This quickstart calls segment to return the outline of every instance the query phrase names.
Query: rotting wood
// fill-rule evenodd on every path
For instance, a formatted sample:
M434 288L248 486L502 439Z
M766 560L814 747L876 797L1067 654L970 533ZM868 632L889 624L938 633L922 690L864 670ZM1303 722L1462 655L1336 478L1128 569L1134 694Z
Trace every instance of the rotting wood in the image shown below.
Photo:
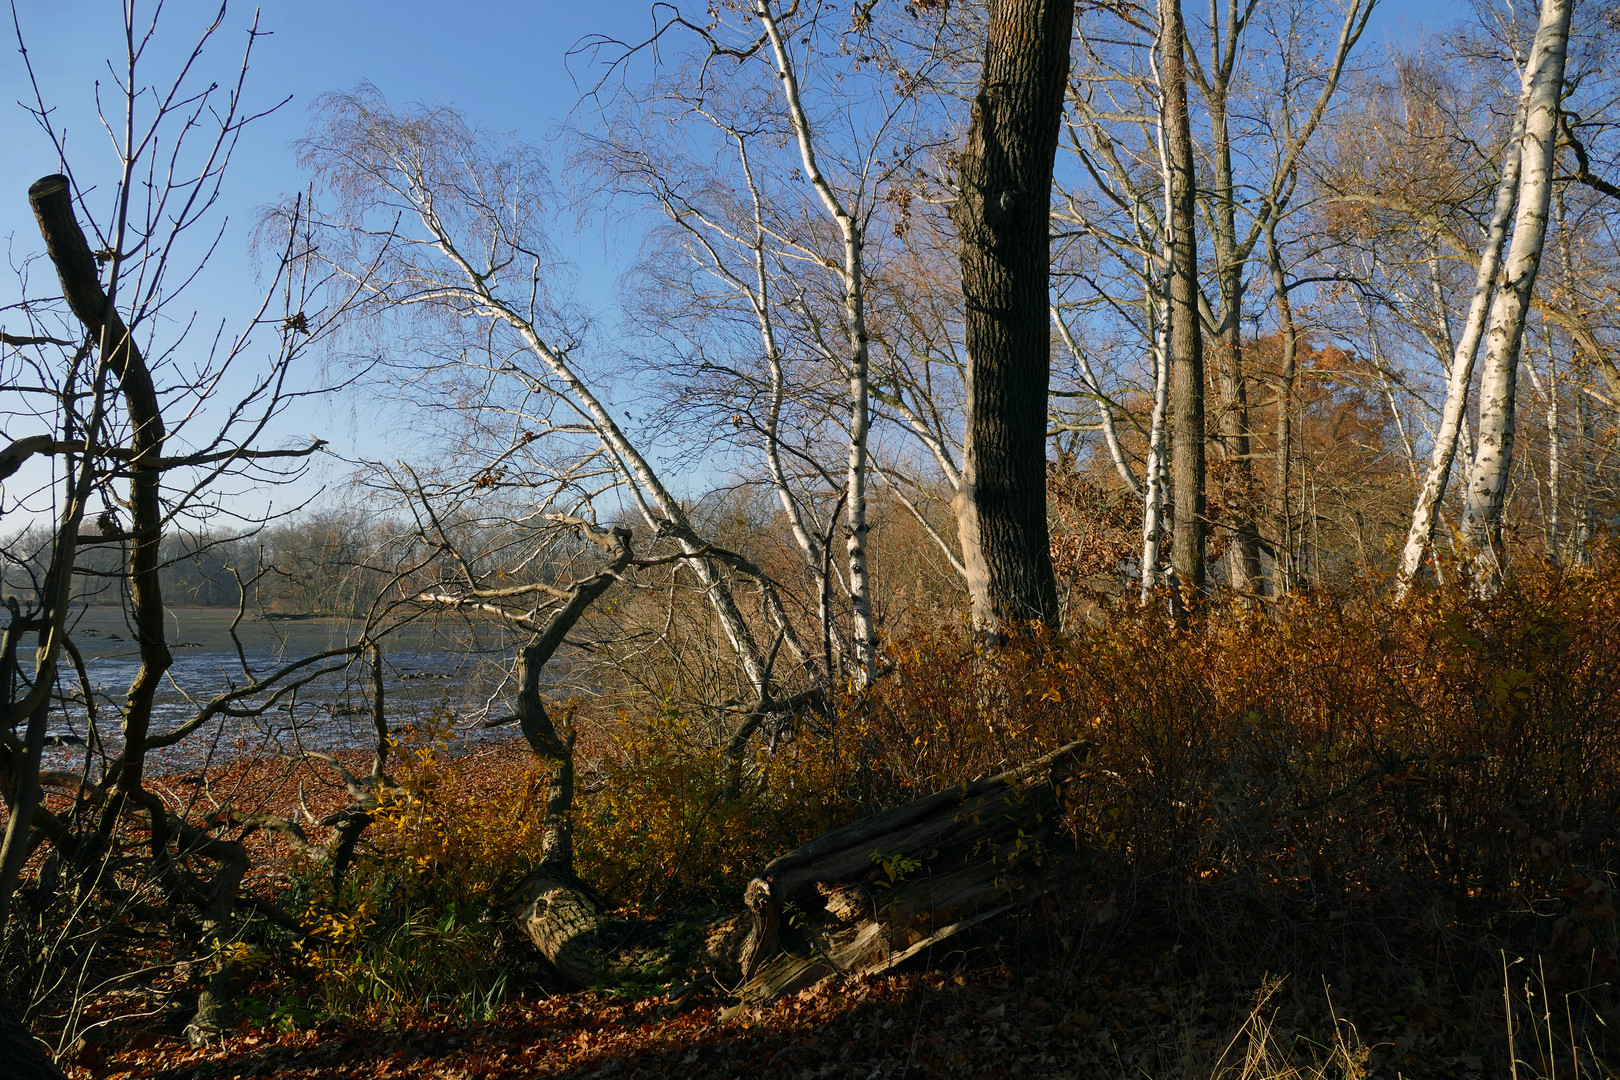
M518 927L564 978L579 987L591 987L608 980L611 970L608 960L608 941L618 924L604 913L604 904L571 875L565 876L536 871L521 882L514 918Z
M1001 775L957 786L825 834L772 862L748 884L743 897L754 923L739 955L745 980L733 1012L767 1003L836 975L875 974L887 971L969 928L1026 903L1045 891L1040 868L1064 782L1092 744L1078 741ZM791 903L796 923L802 919L804 946L779 953L783 920Z

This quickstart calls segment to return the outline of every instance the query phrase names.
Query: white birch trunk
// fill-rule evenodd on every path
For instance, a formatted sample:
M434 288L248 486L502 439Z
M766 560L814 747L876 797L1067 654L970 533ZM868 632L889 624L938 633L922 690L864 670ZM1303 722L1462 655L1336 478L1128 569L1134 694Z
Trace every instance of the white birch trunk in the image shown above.
M1172 215L1171 173L1166 145L1164 123L1164 92L1155 49L1149 52L1158 104L1153 134L1160 167L1162 207L1155 245L1144 259L1146 301L1152 333L1151 352L1154 369L1154 395L1149 430L1148 447L1144 465L1146 493L1143 518L1140 604L1147 607L1165 576L1161 556L1165 504L1168 481L1167 424L1171 378L1168 334L1169 330L1170 292L1168 230Z
M869 348L865 314L865 284L862 257L863 238L860 223L838 197L819 168L809 121L804 111L791 58L768 0L756 0L754 11L768 37L806 175L840 230L844 248L843 275L846 333L849 345L848 380L850 411L846 511L848 573L859 685L867 685L876 677L878 645L866 556L867 517L868 437L870 427Z
M1510 137L1503 154L1502 170L1485 239L1482 245L1475 285L1465 322L1449 368L1447 393L1431 454L1430 464L1417 498L1397 577L1396 602L1403 601L1410 591L1432 538L1451 474L1459 433L1466 421L1468 396L1475 360L1491 304L1508 224L1518 195L1528 101L1532 86L1531 77L1540 59L1542 41L1539 33L1521 83L1521 98Z
M809 530L801 504L791 488L781 455L780 432L780 416L786 390L786 378L771 312L769 291L770 281L764 249L766 237L763 207L744 139L732 131L752 202L755 233L752 249L752 261L755 274L754 290L748 293L758 323L764 352L770 374L770 403L767 416L766 455L774 486L796 542L799 546L819 590L822 570L822 554L819 543Z
M1136 498L1143 499L1144 494L1125 455L1118 438L1112 403L1105 396L1088 357L1079 346L1058 307L1054 303L1050 308L1053 320L1065 345L1080 366L1085 383L1097 406L1105 442L1116 470L1122 481Z
M1480 416L1476 454L1467 489L1461 533L1476 565L1476 586L1482 594L1492 595L1500 586L1503 569L1501 523L1515 435L1515 396L1522 337L1545 241L1550 206L1559 109L1573 0L1543 0L1540 23L1528 70L1530 85L1524 128L1519 202L1512 240L1503 267L1504 282L1493 303L1480 394Z
M656 530L661 517L676 525L677 541L688 556L701 552L683 508L666 488L654 468L635 447L588 384L574 372L565 355L552 348L528 319L493 293L484 275L479 274L454 245L450 231L429 206L422 206L418 214L438 248L465 276L469 285L422 292L409 302L420 303L453 297L470 302L489 315L507 323L518 333L530 351L565 388L576 407L589 421L615 469L624 480L645 521ZM768 694L766 669L757 644L726 582L704 558L694 558L690 562L755 693Z
M1546 418L1549 445L1548 482L1550 510L1547 527L1547 545L1549 558L1555 566L1560 563L1561 499L1561 449L1559 407L1559 390L1552 351L1549 347L1548 356L1548 404Z
M1166 322L1160 310L1154 320L1154 338L1151 349L1154 372L1154 394L1149 431L1148 449L1144 465L1145 485L1141 571L1141 604L1150 604L1163 574L1160 557L1167 472L1165 439L1169 397L1169 368L1165 337ZM1163 298L1150 291L1149 302L1157 306Z

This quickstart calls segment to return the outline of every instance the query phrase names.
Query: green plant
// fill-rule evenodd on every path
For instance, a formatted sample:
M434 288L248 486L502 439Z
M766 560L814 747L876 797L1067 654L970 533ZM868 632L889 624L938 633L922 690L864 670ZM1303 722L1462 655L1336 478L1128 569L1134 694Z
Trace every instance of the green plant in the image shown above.
M533 772L496 799L472 797L456 762L445 755L455 718L440 710L398 740L398 786L383 790L363 847L340 895L330 895L324 866L310 866L291 896L300 903L309 937L297 947L314 986L310 1001L322 1015L392 1019L446 1010L471 1021L490 1017L509 991L507 974L492 960L498 946L498 928L485 917L508 883L529 869L539 849L539 775Z
M900 883L910 874L921 868L922 861L899 854L885 854L875 851L869 855L870 861L884 873L886 881L878 883L885 887L891 887Z

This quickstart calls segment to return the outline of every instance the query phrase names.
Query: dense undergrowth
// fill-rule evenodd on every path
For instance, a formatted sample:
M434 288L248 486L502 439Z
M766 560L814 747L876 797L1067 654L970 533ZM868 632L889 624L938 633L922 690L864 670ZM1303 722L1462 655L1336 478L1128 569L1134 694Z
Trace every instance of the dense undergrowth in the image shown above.
M1091 748L1066 797L1050 897L984 954L1022 976L1038 970L1073 985L1123 970L1244 1023L1256 987L1270 987L1310 1055L1327 1047L1342 1073L1359 1053L1406 1075L1471 1075L1461 1064L1506 1062L1510 1035L1524 1074L1609 1076L1620 1050L1615 888L1620 838L1620 566L1525 571L1490 601L1459 587L1423 590L1399 608L1381 596L1322 592L1259 607L1213 602L1180 623L1123 603L1062 635L1038 633L990 648L953 626L918 630L887 643L895 668L870 691L845 697L834 720L813 718L760 744L739 796L725 799L726 754L700 721L671 709L621 720L577 800L576 838L582 872L606 898L697 927L703 906L733 906L747 878L771 858L828 828L1083 739ZM336 897L311 865L291 892L313 933L293 949L270 940L232 945L264 954L245 1009L262 1023L290 1029L329 1018L399 1022L448 1013L472 1022L494 1017L511 994L545 982L531 955L491 913L536 848L543 777L533 775L494 798L468 798L434 730L405 745L398 773L408 794L378 811L365 854ZM634 993L656 993L683 976L653 963Z

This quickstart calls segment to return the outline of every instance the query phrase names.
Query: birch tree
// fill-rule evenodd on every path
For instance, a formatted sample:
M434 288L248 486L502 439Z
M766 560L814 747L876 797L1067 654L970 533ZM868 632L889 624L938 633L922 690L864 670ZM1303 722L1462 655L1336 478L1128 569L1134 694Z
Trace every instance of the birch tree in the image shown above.
M742 448L763 458L760 482L772 489L816 592L847 605L848 653L857 683L876 676L880 651L868 557L874 389L904 384L905 357L874 358L873 292L889 242L871 228L890 209L892 189L936 138L918 118L938 105L918 90L941 62L891 39L868 17L856 17L848 29L829 30L800 10L762 3L701 28L674 17L656 36L666 46L683 34L691 49L640 91L617 90L607 134L581 133L615 188L655 206L672 227L657 233L656 253L636 275L655 289L638 301L648 332L676 344L677 361L663 414L680 418L695 439ZM884 403L937 455L939 430L900 393L889 392ZM842 509L843 571L823 558L830 522L817 521L836 502ZM829 461L835 430L842 440L840 468ZM907 76L897 89L889 72L904 63Z
M545 169L530 148L490 137L447 108L396 114L373 88L322 98L314 130L300 145L301 159L331 202L314 213L318 240L310 256L361 283L366 314L422 343L401 374L423 393L434 386L459 419L458 440L440 469L464 471L465 479L528 489L536 512L566 512L596 526L602 513L618 513L615 499L652 533L673 542L687 559L734 654L751 696L769 694L764 654L720 561L654 463L627 431L582 353L568 297L555 290L559 269L544 232ZM377 267L363 278L359 267Z
M1527 69L1527 88L1517 209L1512 240L1502 265L1503 283L1492 304L1480 394L1480 416L1475 460L1469 477L1461 528L1464 541L1474 553L1478 587L1487 594L1499 588L1505 567L1501 533L1503 509L1514 447L1518 364L1531 299L1545 242L1551 199L1560 100L1562 95L1573 0L1543 0L1540 21Z
M1165 155L1162 85L1153 39L1131 24L1138 37L1130 47L1105 49L1118 27L1098 22L1080 35L1080 62L1072 75L1063 146L1089 184L1061 183L1055 197L1054 322L1081 375L1073 388L1054 391L1061 398L1077 397L1094 405L1109 457L1122 484L1143 502L1140 566L1141 601L1147 604L1164 578L1163 544L1167 530L1169 398L1171 375L1167 361L1169 293L1167 238L1170 215L1170 175ZM1117 327L1100 348L1081 345L1080 320L1092 327L1112 323ZM1107 354L1147 358L1140 378L1126 364L1101 362ZM1148 400L1146 423L1124 403L1135 394ZM1139 479L1135 455L1123 436L1134 435L1142 439ZM1060 428L1067 418L1054 406L1054 424Z
M324 280L297 256L310 238L306 204L299 200L265 232L269 286L235 311L180 314L225 228L215 213L236 148L255 112L244 87L259 28L250 23L239 62L216 79L211 54L228 31L223 10L197 35L174 69L155 71L160 11L123 8L125 54L115 66L115 92L96 101L112 153L99 162L70 151L51 109L37 92L31 107L62 169L36 180L26 192L40 236L27 245L47 258L49 286L22 274L0 310L24 322L0 331L0 400L8 436L0 454L0 516L50 525L11 535L0 549L8 574L8 617L0 642L0 765L7 777L8 821L0 855L0 925L4 927L27 860L45 848L57 873L37 879L29 901L58 940L83 942L83 954L63 961L54 943L7 937L26 955L0 993L25 1007L36 974L48 983L65 975L53 965L96 963L97 920L135 898L158 913L181 950L207 954L239 929L248 854L230 807L199 808L165 800L147 775L168 749L212 739L287 705L303 686L344 669L385 634L386 602L370 610L356 639L268 666L250 659L237 634L248 596L244 588L230 632L239 662L224 690L201 688L173 671L172 626L162 573L175 536L233 514L250 530L265 521L230 498L243 487L273 491L296 477L324 441L276 439L277 421L335 388L312 370L309 353L340 329L366 267L346 286ZM75 623L91 597L119 606L139 651L135 670L104 665L77 645ZM67 808L43 799L42 750L51 723L74 731L87 747L81 767L50 782L73 793ZM194 1040L217 1033L229 1009L240 965L220 963L187 1028ZM138 838L124 830L137 812L146 819ZM166 687L179 696L178 711L159 699ZM273 903L258 910L292 923ZM31 537L43 537L43 552L26 551Z
M1467 422L1466 413L1476 359L1497 285L1509 222L1518 200L1532 74L1541 58L1534 52L1524 73L1520 99L1502 158L1501 172L1479 256L1477 272L1462 330L1449 363L1445 400L1432 445L1428 469L1419 492L1403 550L1397 580L1397 597L1403 599L1409 593L1433 537L1453 466L1458 441ZM1537 51L1543 41L1538 34Z

